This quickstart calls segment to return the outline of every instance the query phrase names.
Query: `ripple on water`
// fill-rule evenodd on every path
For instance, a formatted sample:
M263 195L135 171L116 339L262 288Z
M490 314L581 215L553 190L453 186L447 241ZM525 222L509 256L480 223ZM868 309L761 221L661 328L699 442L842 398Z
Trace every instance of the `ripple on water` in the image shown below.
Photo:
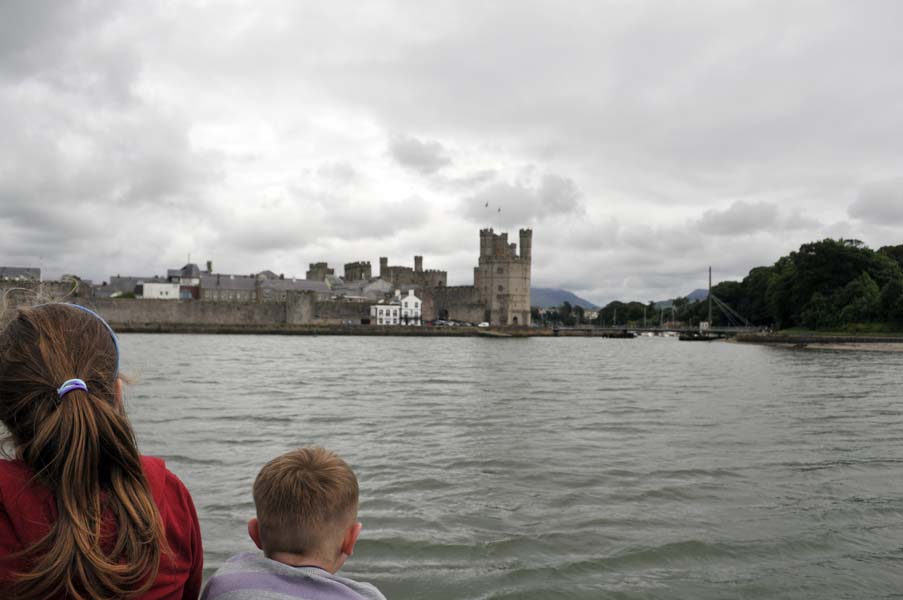
M374 582L391 598L471 599L626 598L890 598L903 588L903 472L903 412L899 405L903 355L792 352L732 344L694 345L656 338L630 341L581 338L515 340L299 337L122 335L124 371L139 374L126 399L143 451L163 456L192 492L203 525L207 576L231 554L252 549L244 524L253 513L250 488L260 466L286 449L313 443L334 449L356 468L361 486L362 538L344 573Z

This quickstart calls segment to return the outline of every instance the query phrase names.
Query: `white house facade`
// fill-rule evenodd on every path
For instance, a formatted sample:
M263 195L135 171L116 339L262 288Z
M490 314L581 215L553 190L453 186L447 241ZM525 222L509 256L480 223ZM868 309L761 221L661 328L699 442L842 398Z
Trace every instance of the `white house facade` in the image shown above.
M401 307L401 312L402 324L416 326L421 326L421 314L422 300L414 295L414 290L411 288L406 296L402 296L400 292L396 290L396 302L400 303Z
M178 300L180 297L180 284L176 283L160 282L145 282L142 284L142 297L145 299L155 299Z
M407 295L403 295L396 289L395 296L392 300L372 305L370 309L371 325L398 325L421 326L422 300L414 295L414 290L409 290Z
M371 325L399 325L401 318L401 308L400 304L394 302L371 305L370 309L371 321Z

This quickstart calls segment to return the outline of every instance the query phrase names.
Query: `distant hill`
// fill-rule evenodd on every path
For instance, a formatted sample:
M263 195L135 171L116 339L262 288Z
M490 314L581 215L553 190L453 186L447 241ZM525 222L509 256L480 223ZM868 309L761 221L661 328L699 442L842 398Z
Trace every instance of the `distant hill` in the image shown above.
M580 306L585 309L594 310L600 308L591 302L577 296L568 290L552 288L535 288L534 286L531 290L531 304L533 307L548 308L561 306L565 301L569 302L572 306Z
M708 296L708 290L699 288L687 294L687 297L691 302L707 300ZM655 302L654 306L658 309L671 307L673 303L673 299Z

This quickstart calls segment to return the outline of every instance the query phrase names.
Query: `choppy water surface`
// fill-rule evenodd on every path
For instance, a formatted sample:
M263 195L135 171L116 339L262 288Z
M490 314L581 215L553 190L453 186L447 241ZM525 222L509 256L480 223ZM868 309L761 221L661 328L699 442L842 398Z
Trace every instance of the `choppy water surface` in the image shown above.
M123 335L124 369L137 380L126 397L143 452L162 456L191 489L202 521L208 575L229 555L252 548L244 524L253 514L251 482L264 462L292 447L315 444L336 450L356 468L361 485L364 534L343 573L378 585L390 599L707 598L903 598L903 354L797 351L722 343L692 344L666 339L499 339Z

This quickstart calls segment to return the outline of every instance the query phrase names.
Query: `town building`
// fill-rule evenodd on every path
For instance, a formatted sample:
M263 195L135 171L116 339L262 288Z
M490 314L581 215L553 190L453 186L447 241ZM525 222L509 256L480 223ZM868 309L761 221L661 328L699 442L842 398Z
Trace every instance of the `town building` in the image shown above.
M393 301L383 302L370 306L371 325L399 325L401 316L401 307L399 302L392 300Z
M261 302L284 302L289 292L309 291L315 293L318 301L330 299L332 292L324 281L315 281L304 279L287 279L283 278L271 279L258 279L256 291L256 301Z
M197 264L192 263L188 263L180 269L171 269L167 271L167 282L179 284L180 288L179 298L183 300L200 299L201 297L200 289L201 285L201 271Z
M339 280L339 282L332 285L331 290L333 296L338 299L343 299L351 301L360 301L371 302L385 298L391 294L394 288L392 284L385 280L379 278L371 280L361 280L345 281Z
M416 296L414 290L410 288L406 295L402 295L401 290L396 290L396 301L401 303L401 317L403 325L409 325L420 326L422 313L422 300Z
M198 299L205 301L248 302L254 302L257 298L257 283L258 279L256 275L213 274L204 273L199 276L200 283Z
M169 283L166 278L159 276L126 276L116 275L110 277L109 282L105 282L99 286L94 286L94 296L100 298L138 297L143 295L143 286L147 283Z
M180 299L180 284L167 282L145 281L136 286L139 296L144 299L153 299L176 300Z
M421 326L421 307L422 301L415 295L413 290L409 290L406 295L402 295L400 291L396 290L395 295L389 300L384 300L370 306L371 325L412 326Z
M11 281L41 281L41 269L37 267L16 267L0 266L0 280Z

